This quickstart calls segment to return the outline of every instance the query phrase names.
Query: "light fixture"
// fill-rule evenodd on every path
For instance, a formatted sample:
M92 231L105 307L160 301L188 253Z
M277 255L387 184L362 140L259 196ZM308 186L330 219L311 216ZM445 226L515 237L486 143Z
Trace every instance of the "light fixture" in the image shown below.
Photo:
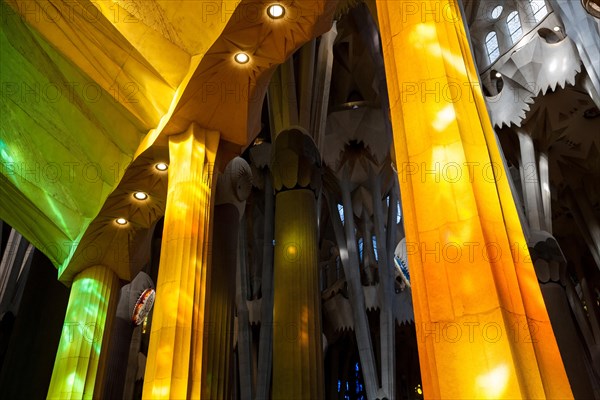
M162 162L155 164L155 168L160 171L166 171L168 169L168 165L165 163Z
M591 15L595 17L600 19L600 0L581 0L582 5L587 12Z
M125 225L129 222L124 218L120 217L121 218L118 218L114 221L119 225Z
M240 53L236 53L234 57L235 61L240 64L244 64L248 62L250 58L249 57L246 53L242 52L238 52Z
M421 386L421 384L419 384L415 387L415 391L418 395L422 395L423 393Z
M501 78L502 76L503 75L499 72L496 72L495 75L496 78Z
M557 32L561 30L562 29L558 26L556 26L552 29L556 32Z
M285 8L280 4L276 3L271 5L267 8L267 14L270 18L275 19L279 19L283 17L285 13Z
M148 198L148 194L144 192L138 191L140 192L135 192L133 195L135 199L140 200L146 200Z

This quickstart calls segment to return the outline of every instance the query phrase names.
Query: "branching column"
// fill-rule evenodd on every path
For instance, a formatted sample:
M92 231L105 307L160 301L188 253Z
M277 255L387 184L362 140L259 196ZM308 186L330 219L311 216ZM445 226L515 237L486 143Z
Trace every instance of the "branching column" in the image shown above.
M192 123L186 132L168 137L170 158L168 188L161 255L147 364L146 368L143 397L149 399L172 398L183 399L200 397L203 352L203 338L205 301L207 280L208 248L210 241L211 202L213 169L220 133L205 130Z
M261 291L262 295L261 304L261 324L259 338L260 338L256 382L256 399L266 399L270 390L272 370L272 346L273 324L273 263L274 213L274 196L272 183L268 167L270 163L271 144L265 143L258 146L253 146L250 151L250 156L252 164L256 169L254 182L264 182L264 202L263 257ZM240 329L240 338L242 333Z
M536 158L536 151L534 143L530 135L522 129L518 129L517 134L519 139L521 160L521 177L526 214L531 229L538 230L545 230L546 220L544 215L544 211L540 181L540 176L538 172L538 164Z
M475 84L478 79L456 0L410 2L377 0L388 87L396 156L402 200L423 386L425 398L435 399L572 398L569 384L527 248L481 91Z
M297 129L292 129L279 134L274 145L272 160L272 169L274 188L277 192L275 204L274 295L273 326L273 399L318 399L324 397L322 339L318 261L317 220L315 191L320 185L320 156L312 139Z
M119 281L114 272L103 266L95 266L86 269L78 274L75 278L72 285L63 328L48 393L47 399L90 399L102 398L103 384L112 322L115 314L119 293Z

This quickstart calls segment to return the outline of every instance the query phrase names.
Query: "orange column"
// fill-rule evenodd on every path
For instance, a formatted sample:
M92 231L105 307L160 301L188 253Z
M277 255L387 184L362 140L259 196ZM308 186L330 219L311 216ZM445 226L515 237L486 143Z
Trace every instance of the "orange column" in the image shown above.
M425 397L441 399L573 398L528 252L495 138L486 110L461 17L455 0L413 1L377 1L377 6L387 78L396 160L401 190L423 385Z
M204 130L193 123L185 133L169 136L169 151L170 157L168 190L161 255L147 364L146 368L143 395L145 399L175 398L179 399L200 397L203 334L206 284L208 268L208 244L210 240L210 225L213 166L219 141L218 132Z

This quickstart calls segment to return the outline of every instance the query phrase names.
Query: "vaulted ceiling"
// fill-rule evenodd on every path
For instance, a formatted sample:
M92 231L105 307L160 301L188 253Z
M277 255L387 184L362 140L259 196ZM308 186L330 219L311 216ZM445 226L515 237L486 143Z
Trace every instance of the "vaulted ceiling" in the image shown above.
M16 228L53 261L65 281L82 268L105 259L81 255L107 251L116 236L126 234L128 244L140 240L164 210L164 198L155 198L140 209L131 200L132 191L141 190L159 195L164 192L162 179L153 167L157 161L167 161L164 147L166 135L182 133L193 121L206 128L218 130L231 149L244 147L260 131L260 113L267 84L274 69L304 43L329 29L336 3L320 1L282 1L287 10L285 18L272 21L265 11L270 2L253 0L216 2L179 0L91 1L84 0L76 2L9 0L1 5L3 22L0 33L2 64L2 120L0 146L2 169L0 176L0 217ZM129 279L134 268L128 253L120 252L111 265L122 279ZM114 218L124 216L131 220L127 231L115 230ZM251 61L241 66L232 57L238 52L248 53Z

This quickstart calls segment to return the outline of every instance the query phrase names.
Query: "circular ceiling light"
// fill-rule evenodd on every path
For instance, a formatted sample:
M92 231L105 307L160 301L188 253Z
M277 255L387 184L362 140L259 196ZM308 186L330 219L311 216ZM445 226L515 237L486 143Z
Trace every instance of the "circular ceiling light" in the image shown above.
M139 191L141 192L135 192L133 195L135 199L140 200L145 200L149 197L147 193L143 192Z
M556 26L552 29L556 32L557 32L561 30L562 29L558 26Z
M119 225L125 225L129 222L126 219L121 217L122 218L118 218L114 221Z
M600 0L581 0L582 5L588 13L596 18L600 18Z
M165 163L162 162L160 163L155 164L155 168L160 171L166 171L168 169L168 165Z
M280 4L271 4L267 9L267 14L270 18L275 19L279 19L283 17L285 13L285 8Z
M249 60L250 59L248 55L247 54L243 52L238 52L240 53L235 54L234 58L237 63L242 64L246 64Z
M501 78L502 76L503 75L499 72L496 72L495 75L496 78Z

